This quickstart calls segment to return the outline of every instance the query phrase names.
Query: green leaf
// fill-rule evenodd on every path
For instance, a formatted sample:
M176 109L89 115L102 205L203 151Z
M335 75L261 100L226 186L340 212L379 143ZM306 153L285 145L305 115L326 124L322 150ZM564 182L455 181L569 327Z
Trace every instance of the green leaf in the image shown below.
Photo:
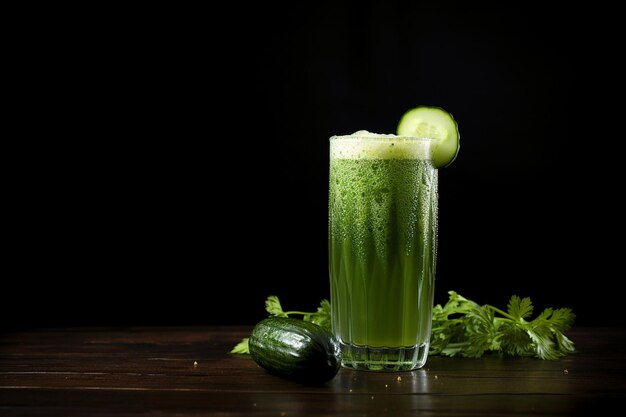
M566 337L563 333L572 325L575 316L570 309L564 308L554 310L548 307L534 320L529 324L530 328L528 331L530 336L536 344L537 356L543 359L556 359L570 353L575 351L573 342Z
M510 300L507 309L508 313L516 319L519 320L528 317L532 314L533 310L533 306L530 298L527 297L522 299L517 295L513 295Z
M286 317L287 315L283 310L278 297L274 295L269 295L265 301L266 311L272 315Z
M499 328L501 334L500 338L501 348L503 353L513 356L533 356L535 352L534 346L532 341L525 329L521 327L517 324L512 322L503 322Z
M551 333L549 328L542 324L535 327L528 329L527 332L535 345L536 352L536 356L541 359L552 360L556 359L562 356L561 352L556 348L555 344L551 339Z
M571 353L575 352L574 343L562 333L556 333L555 335L556 341L559 351L563 352L564 354Z
M249 338L243 338L230 352L230 353L239 354L249 354L249 347L248 342Z
M318 307L317 312L311 315L311 321L316 324L330 331L331 329L331 310L330 303L327 299L323 299Z
M575 316L569 308L561 308L553 311L552 315L550 319L550 324L553 329L560 332L564 332L568 330L574 322Z
M480 307L476 305L468 314L469 320L466 326L466 332L469 343L466 350L462 356L475 357L481 357L485 352L489 351L493 352L501 350L501 344L500 339L501 335L499 331L499 322L495 320L495 311L487 305Z

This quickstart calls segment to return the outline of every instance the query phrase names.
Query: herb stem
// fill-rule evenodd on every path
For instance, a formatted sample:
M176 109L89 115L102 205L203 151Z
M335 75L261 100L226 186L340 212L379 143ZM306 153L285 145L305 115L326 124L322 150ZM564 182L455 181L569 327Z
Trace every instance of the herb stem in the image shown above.
M486 304L485 307L487 307L491 309L501 315L513 321L518 321L513 316L496 307Z
M306 316L307 315L313 315L317 313L315 312L310 312L292 311L288 311L283 313L287 315L292 315L294 314Z

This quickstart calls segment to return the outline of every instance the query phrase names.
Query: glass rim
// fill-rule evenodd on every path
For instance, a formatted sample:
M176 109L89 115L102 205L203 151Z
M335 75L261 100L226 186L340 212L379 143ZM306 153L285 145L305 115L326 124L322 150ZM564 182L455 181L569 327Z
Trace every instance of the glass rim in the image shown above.
M384 136L372 136L366 134L362 135L336 135L331 137L329 143L331 159L412 159L433 160L433 151L437 144L437 139L415 136L398 136L394 135Z
M379 136L357 135L349 134L351 135L334 135L329 138L330 141L338 140L343 141L357 140L374 141L416 141L416 142L420 141L429 142L437 141L440 139L423 136L410 136L406 135L396 136L385 136L381 135Z

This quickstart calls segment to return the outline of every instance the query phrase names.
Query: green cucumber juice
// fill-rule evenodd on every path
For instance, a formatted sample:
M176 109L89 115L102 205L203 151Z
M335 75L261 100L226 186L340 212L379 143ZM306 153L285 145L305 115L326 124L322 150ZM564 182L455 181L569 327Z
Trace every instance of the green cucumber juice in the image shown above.
M430 336L435 274L437 227L437 171L430 162L431 139L390 135L376 135L361 131L349 136L333 136L330 141L329 221L329 263L331 287L332 329L342 344L343 365L359 369L406 370L423 366L426 359Z

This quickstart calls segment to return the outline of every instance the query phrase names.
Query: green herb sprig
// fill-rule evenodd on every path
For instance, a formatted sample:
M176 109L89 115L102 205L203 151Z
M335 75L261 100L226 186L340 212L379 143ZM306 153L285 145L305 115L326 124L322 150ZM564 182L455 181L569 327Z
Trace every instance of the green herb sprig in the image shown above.
M534 319L530 320L534 308L530 299L513 295L508 303L506 312L496 307L486 304L482 306L453 291L449 291L449 300L444 306L436 305L433 310L430 355L437 355L471 357L480 357L487 352L499 352L512 356L531 356L546 360L551 360L559 358L575 351L574 343L564 335L574 322L575 314L568 308L546 309Z

